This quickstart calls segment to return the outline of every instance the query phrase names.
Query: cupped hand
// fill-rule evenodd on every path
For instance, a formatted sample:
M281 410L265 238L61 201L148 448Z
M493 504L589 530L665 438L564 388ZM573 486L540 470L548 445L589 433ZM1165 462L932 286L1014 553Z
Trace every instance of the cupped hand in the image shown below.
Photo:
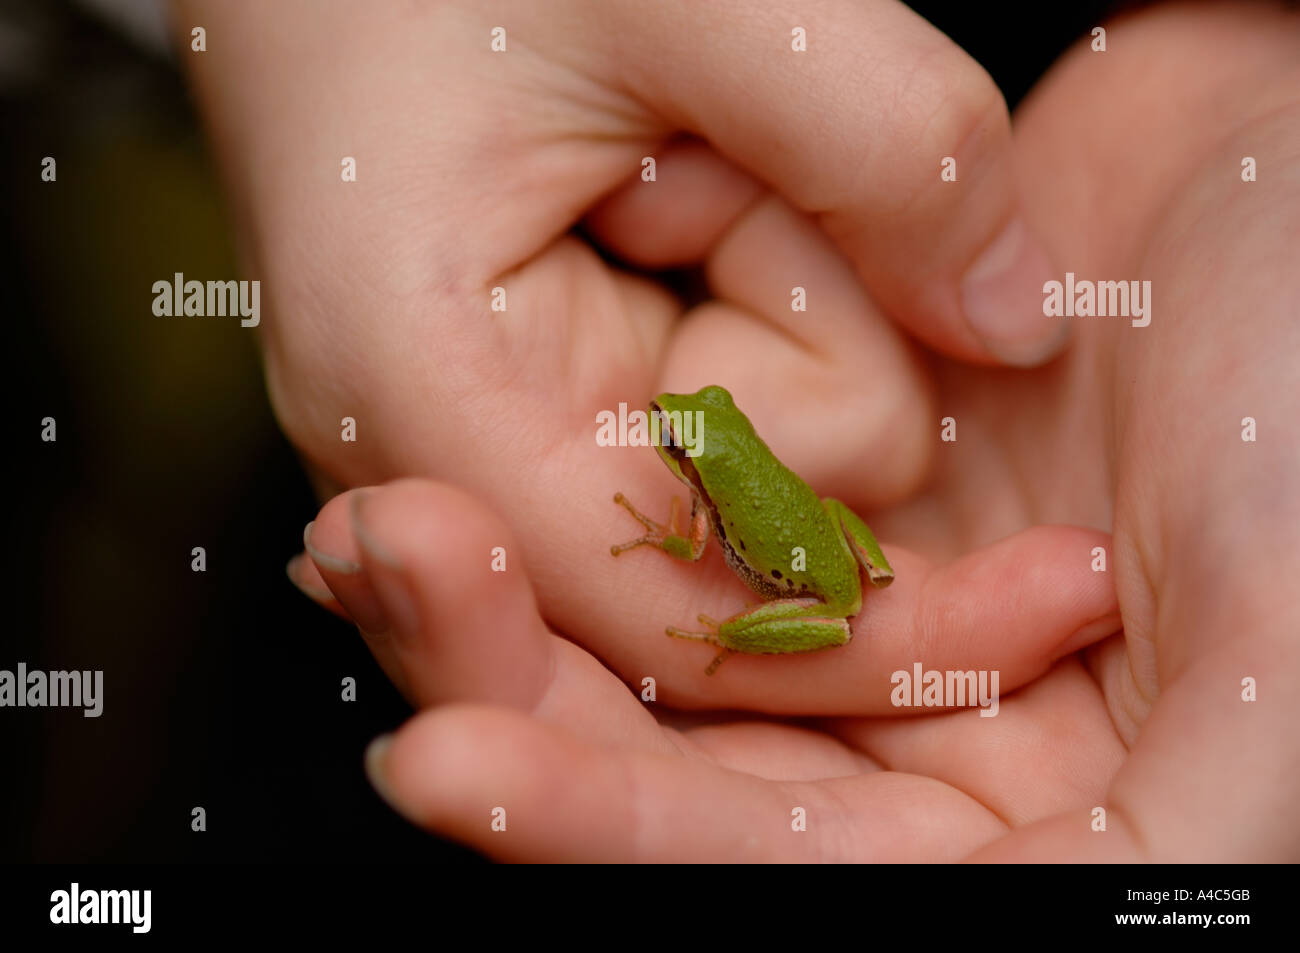
M1187 861L1279 861L1300 859L1300 733L1300 698L1288 688L1300 675L1300 603L1294 581L1300 566L1300 325L1295 321L1300 279L1294 260L1300 226L1300 15L1275 4L1226 4L1167 6L1109 24L1109 53L1077 49L1051 72L1017 114L1018 150L1031 216L1047 234L1055 256L1080 278L1150 280L1150 325L1138 328L1127 318L1082 318L1066 370L1001 396L1007 426L997 440L1022 449L1018 480L1035 487L1036 518L1089 522L1082 506L1108 507L1114 539L1113 567L1125 632L1088 651L1088 663L1128 757L1107 790L1108 832L1097 835L1076 816L1044 820L992 845L979 859L1152 859ZM952 396L987 394L986 384L956 368ZM1082 135L1071 116L1106 116ZM1058 426L1038 427L1054 406Z
M1036 549L1050 565L1056 529L1037 529L938 569L920 557L890 552L899 580L850 645L804 657L731 657L711 680L698 673L712 653L667 639L650 616L646 668L626 680L544 622L527 576L509 563L515 534L480 502L455 487L414 479L339 494L324 507L310 531L320 576L360 628L384 670L422 713L367 755L372 780L392 805L416 823L506 860L957 859L1017 826L1096 798L1123 755L1096 686L1071 651L1113 629L1114 618L1077 632L1069 644L1041 637L1076 618L1113 608L1113 591L1092 575L1024 567L1025 556ZM928 668L980 668L972 659L1006 660L996 691L1005 692L1055 662L1048 674L985 707L904 720L891 702L891 665L911 673L913 658ZM679 671L714 685L695 705L731 700L748 709L878 713L884 717L760 717L742 712L683 713L673 701L689 695ZM588 592L592 604L624 602L618 590ZM496 808L505 809L506 833L492 829ZM781 692L763 692L780 678Z
M740 608L750 597L712 555L704 566L675 566L646 550L611 559L608 546L629 536L628 515L610 502L616 490L662 517L676 485L646 448L598 446L596 415L668 391L724 384L779 456L822 494L840 497L862 513L917 492L931 473L941 422L921 342L963 361L1035 363L1061 347L1066 323L1043 318L1036 291L1048 266L1016 209L1007 111L989 77L948 40L900 4L834 1L789 21L776 5L618 2L407 5L364 10L343 5L192 3L214 41L190 63L268 312L262 322L269 387L278 416L328 492L417 473L473 489L516 533L511 565L528 573L545 620L630 679L655 665L667 698L681 705L750 704L776 711L880 710L876 682L924 636L927 659L1005 669L1006 686L1036 677L1082 629L1114 615L1109 583L1088 568L1099 533L1059 529L1012 541L969 565L970 590L997 593L969 608L932 584L925 617L900 628L872 616L912 605L931 561L970 551L957 543L903 554L895 588L869 600L859 628L897 633L893 650L873 656L867 641L779 668L737 658L723 680L706 679L700 651L667 642L662 629ZM645 267L699 266L708 282L703 302L674 295L663 283L609 262L611 258ZM356 182L340 181L342 157L356 159ZM341 440L343 418L355 420L356 442ZM654 182L641 179L644 157L656 160ZM945 157L955 160L956 181L942 180ZM491 49L496 26L504 27L504 52ZM807 34L807 52L794 50L796 27ZM791 308L800 288L808 310Z
M1297 415L1294 245L1300 184L1293 22L1266 6L1244 19L1221 8L1171 8L1109 24L1128 52L1102 60L1081 46L1054 69L1016 120L1029 211L1070 271L1099 280L1151 279L1152 324L1139 329L1123 318L1079 318L1079 346L1037 372L976 370L936 359L939 410L956 418L959 438L938 460L925 492L872 518L893 561L963 611L1014 627L1021 615L996 585L1024 579L1025 559L971 587L969 574L995 564L969 556L938 570L923 557L959 554L1036 523L1061 521L1115 527L1110 559L1126 630L1080 656L1060 657L1063 640L1023 638L1015 655L1051 671L1003 700L997 718L966 710L917 719L858 717L665 726L595 659L544 627L522 574L490 572L486 551L511 537L491 513L450 489L408 483L331 503L317 523L324 540L357 561L358 572L321 574L348 608L383 625L375 653L419 704L436 704L371 753L372 771L383 793L411 819L502 857L660 859L1295 859L1300 833L1292 807L1300 784L1299 705L1286 686L1300 674L1297 628ZM861 676L879 651L930 649L966 668L995 641L987 628L925 643L904 619L929 602L916 591L894 589L869 598L859 639L819 658L740 660L837 692L833 671L857 648ZM598 577L584 599L636 617L643 639L661 622L637 596ZM778 684L744 673L748 708L792 711ZM1034 529L1000 544L1022 549L1044 534L1082 531ZM1269 173L1251 184L1239 177L1244 154ZM635 575L652 589L663 580L649 561ZM1259 438L1242 441L1242 417L1255 418ZM507 832L490 828L495 806L506 808ZM884 712L882 703L837 709L859 715ZM1082 141L1070 116L1095 117ZM795 809L803 807L807 831L791 830ZM1050 603L1041 629L1067 613ZM1063 566L1057 539L1044 567ZM399 578L416 601L400 602Z

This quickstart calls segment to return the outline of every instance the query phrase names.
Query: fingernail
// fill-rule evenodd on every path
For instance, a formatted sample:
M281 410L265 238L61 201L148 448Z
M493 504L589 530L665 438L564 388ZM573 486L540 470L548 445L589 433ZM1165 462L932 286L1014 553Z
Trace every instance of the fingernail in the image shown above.
M1060 349L1068 336L1068 319L1043 315L1043 284L1052 278L1052 263L1029 229L1018 218L1012 220L974 262L963 277L961 285L961 303L969 326L994 356L1010 364L1028 366L1040 363Z
M292 557L286 565L286 573L289 579L297 589L314 601L320 603L328 602L334 598L333 593L305 581L305 576L303 570L307 557L300 553Z
M364 768L369 781L386 804L396 812L409 820L415 820L393 793L392 788L387 776L387 760L393 737L392 733L377 736L368 746L364 755Z
M372 494L360 490L353 497L350 507L352 531L367 560L368 577L379 601L382 612L391 624L386 628L399 637L417 633L419 619L413 593L410 588L409 574L405 572L399 559L370 525L367 518L367 506Z
M350 505L353 531L358 541L370 555L395 570L402 569L401 562L392 551L376 538L366 524L364 517L365 504L371 499L372 494L364 489L354 492Z
M342 574L355 574L361 571L361 566L356 562L331 555L322 551L314 546L312 540L312 532L314 525L314 520L305 526L303 534L304 546L308 553L317 564L329 571Z

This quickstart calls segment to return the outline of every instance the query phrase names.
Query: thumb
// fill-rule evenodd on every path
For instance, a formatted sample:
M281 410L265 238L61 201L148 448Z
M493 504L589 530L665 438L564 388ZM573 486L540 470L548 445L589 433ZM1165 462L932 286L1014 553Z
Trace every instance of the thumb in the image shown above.
M720 153L778 190L792 204L816 217L854 265L872 295L898 323L936 350L967 360L1033 365L1049 358L1065 344L1065 319L1043 316L1041 287L1053 274L1048 256L1018 214L1008 110L994 82L978 64L930 24L899 3L828 0L789 15L732 4L735 16L720 16L717 5L671 0L647 7L638 1L600 5L606 33L636 39L607 46L619 59L606 64L640 99L670 122L710 141Z

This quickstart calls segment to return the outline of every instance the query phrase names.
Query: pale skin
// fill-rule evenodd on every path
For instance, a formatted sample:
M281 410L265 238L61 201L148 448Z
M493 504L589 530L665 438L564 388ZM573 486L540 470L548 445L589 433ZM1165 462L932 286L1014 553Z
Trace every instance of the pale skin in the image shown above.
M252 248L281 294L267 344L272 395L288 430L330 484L350 487L416 471L479 488L477 499L441 484L407 482L330 501L312 529L316 561L294 565L299 584L357 619L382 666L422 711L371 759L376 783L413 822L505 859L1294 859L1299 849L1296 679L1300 679L1297 520L1294 272L1285 240L1298 199L1295 22L1276 8L1161 7L1109 25L1111 52L1076 49L1052 69L1016 116L1017 134L968 137L981 80L896 36L876 75L957 87L958 121L927 125L923 108L891 139L890 117L831 117L804 135L776 94L750 127L727 84L735 64L686 55L671 60L677 76L635 85L631 101L681 81L693 98L647 107L715 143L662 150L638 141L621 152L586 108L537 114L572 120L589 138L529 125L527 107L506 128L470 130L488 162L443 161L450 146L433 136L399 166L437 169L414 206L409 177L397 202L377 175L365 201L327 189L338 130L373 120L361 138L390 163L429 111L501 114L481 74L463 89L395 62L469 76L464 61L431 55L418 30L346 22L337 31L368 44L331 43L330 17L291 17L302 62L269 47L267 23L241 37L240 54L262 68L225 74L220 52L194 65L214 73L206 95L238 206L249 210ZM899 577L851 623L860 636L835 652L729 661L725 678L708 679L661 634L658 606L744 605L745 591L718 559L690 567L648 560L634 588L615 578L613 488L650 500L671 489L655 460L595 451L588 414L636 395L686 391L724 379L781 458L817 489L866 510ZM1023 215L1046 240L1063 273L1155 281L1156 317L1142 333L1114 321L1079 321L1067 356L1032 372L969 366L998 356L967 336L951 295L916 308L918 288L949 288L1010 209L997 187L943 209L887 207L854 190L885 175L862 167L861 128L872 128L892 171L929 168L964 141L987 145L998 182L1020 182ZM571 209L588 210L592 169L632 168L651 150L660 157L660 192L618 189L586 218L595 238L617 255L650 264L703 262L717 299L684 314L662 290L614 272L563 233ZM1005 696L997 719L966 712L902 719L886 703L889 672L918 655L937 668L1000 668ZM517 60L520 95L564 96L587 71ZM462 320L505 274L513 302L547 301L516 324ZM373 429L365 456L338 447L339 407L362 408ZM684 723L670 710L711 706L766 712L732 724ZM861 70L828 55L809 92L843 90ZM859 56L881 33L838 15L839 33ZM819 307L792 321L787 295L794 284L818 288ZM933 427L942 410L959 418L959 440L936 455ZM501 545L516 559L506 574L463 555ZM510 800L510 836L489 832L487 806ZM1118 607L1125 630L1076 655ZM345 95L322 97L320 75L352 77ZM1261 420L1261 440L1243 445L1238 424L1247 414ZM1238 177L1246 153L1267 173L1249 186ZM790 808L808 809L808 832L788 834ZM648 673L660 684L654 706L634 694ZM1260 701L1242 703L1240 679L1260 677ZM774 149L783 131L823 148ZM679 11L665 10L665 30L690 38ZM643 23L646 48L622 52L664 63ZM1105 576L1088 567L1095 545L1110 553ZM778 716L792 711L825 716L794 728ZM1094 805L1110 812L1105 835L1090 830ZM861 108L900 98L864 88ZM937 139L907 154L920 126ZM567 56L586 39L567 24Z

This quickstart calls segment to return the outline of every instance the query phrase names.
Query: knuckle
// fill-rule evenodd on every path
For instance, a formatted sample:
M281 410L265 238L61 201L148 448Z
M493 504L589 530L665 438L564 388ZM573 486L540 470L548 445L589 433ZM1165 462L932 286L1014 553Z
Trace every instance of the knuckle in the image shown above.
M894 216L910 216L919 204L933 202L943 205L953 197L952 191L934 189L940 157L955 157L960 177L978 176L985 159L1008 144L1010 136L1009 116L1001 92L981 66L962 51L954 49L919 60L900 89L894 114L899 124L898 138L912 144L912 153L918 160L899 170L899 179L888 192L889 207L881 211Z
M916 60L899 95L902 101L899 115L921 133L921 145L953 151L968 137L971 131L992 120L1006 122L1006 108L1000 90L980 64L955 45L948 44Z

